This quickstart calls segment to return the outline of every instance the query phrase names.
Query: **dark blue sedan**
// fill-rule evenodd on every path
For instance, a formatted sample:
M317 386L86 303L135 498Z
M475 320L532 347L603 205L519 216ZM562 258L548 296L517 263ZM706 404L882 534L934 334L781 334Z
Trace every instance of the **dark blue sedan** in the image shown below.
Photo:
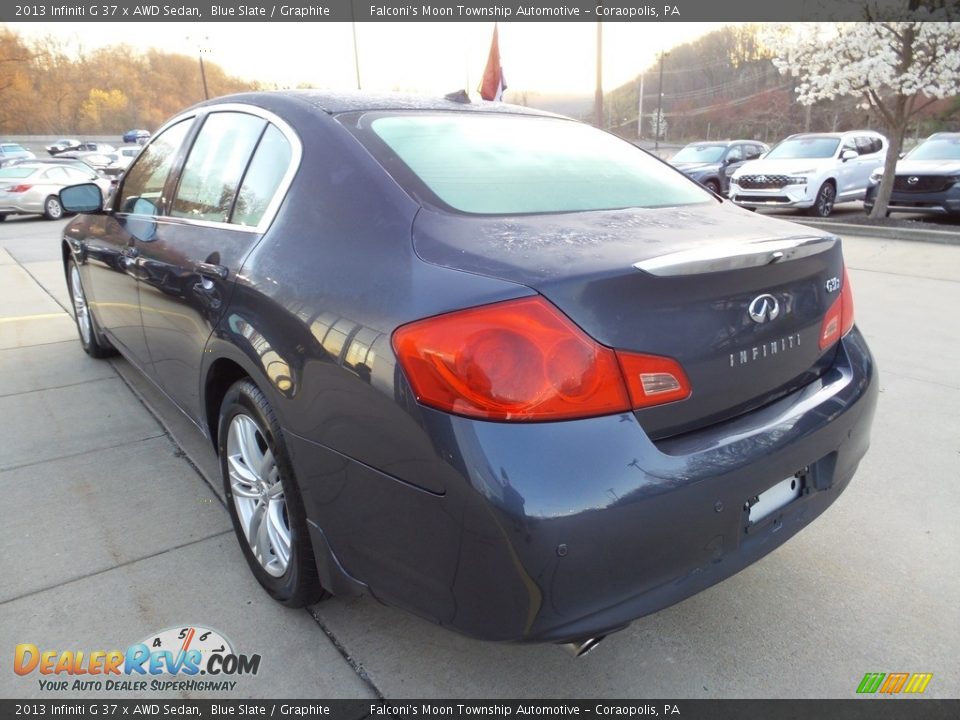
M97 358L119 350L172 400L218 450L229 511L249 567L268 593L289 606L312 603L324 595L367 594L469 635L490 640L568 643L581 653L607 634L727 578L781 545L838 500L867 450L878 389L872 357L857 327L839 239L830 234L741 210L631 144L575 121L506 105L384 96L282 92L238 95L198 105L167 122L134 161L104 208L99 188L83 185L61 192L66 209L88 212L69 223L62 238L65 269L83 348Z

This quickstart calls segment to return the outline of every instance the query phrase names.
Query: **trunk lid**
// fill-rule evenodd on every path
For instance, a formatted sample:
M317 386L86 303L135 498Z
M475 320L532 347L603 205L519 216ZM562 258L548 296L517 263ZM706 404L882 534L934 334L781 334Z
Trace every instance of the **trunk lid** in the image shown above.
M818 341L824 314L838 297L843 265L839 239L808 228L749 213L726 203L680 208L641 209L508 217L452 214L422 209L412 228L416 252L427 262L524 284L542 294L601 344L618 349L670 357L681 363L694 389L689 399L638 411L637 416L652 438L666 437L727 419L769 402L814 380L832 364L834 348L821 352Z

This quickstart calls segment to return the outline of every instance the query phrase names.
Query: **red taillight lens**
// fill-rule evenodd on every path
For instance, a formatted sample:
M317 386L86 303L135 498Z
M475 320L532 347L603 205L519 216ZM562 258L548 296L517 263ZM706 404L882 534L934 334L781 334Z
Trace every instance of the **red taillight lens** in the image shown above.
M648 357L616 352L595 342L563 314L540 296L474 308L422 320L398 328L393 337L394 349L419 401L441 410L484 419L534 421L580 418L629 411L637 391L621 375L621 367L635 359ZM661 366L650 366L644 371L649 395L639 406L673 401L675 390L662 390L664 381L654 378ZM640 366L629 365L631 374Z
M845 335L852 329L854 322L854 309L852 292L847 271L844 266L842 286L840 295L829 308L824 318L821 328L819 344L820 349L824 350Z
M25 192L31 189L33 185L25 184L22 184L13 186L7 188L7 192L16 193Z

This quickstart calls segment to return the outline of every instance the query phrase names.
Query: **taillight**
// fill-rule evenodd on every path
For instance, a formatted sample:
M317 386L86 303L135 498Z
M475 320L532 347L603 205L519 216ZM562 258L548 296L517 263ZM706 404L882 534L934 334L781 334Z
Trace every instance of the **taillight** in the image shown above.
M668 375L679 381L689 396L689 386L677 363L666 358L618 352L597 343L541 296L478 307L421 320L398 328L393 337L394 349L419 402L438 409L462 415L494 420L542 421L581 418L623 412L639 407L682 399Z
M27 184L22 184L13 186L7 188L7 192L16 193L25 192L31 189L33 185Z
M839 296L828 309L823 321L821 328L819 344L820 349L824 350L845 335L852 329L854 322L854 309L852 292L847 271L844 266L841 292Z

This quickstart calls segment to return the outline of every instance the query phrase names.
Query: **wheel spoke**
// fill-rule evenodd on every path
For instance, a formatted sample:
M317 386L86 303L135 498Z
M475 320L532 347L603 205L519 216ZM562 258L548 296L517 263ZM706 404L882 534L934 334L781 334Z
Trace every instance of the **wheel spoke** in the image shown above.
M262 542L265 537L265 524L266 504L257 502L250 516L247 525L247 537L254 554L258 559L262 559L264 550Z
M286 526L283 519L283 509L281 503L271 503L267 515L266 523L268 530L271 547L279 565L284 571L289 562L291 551L291 541L289 530Z
M271 479L276 466L272 450L269 447L262 457L259 469L259 477L264 484L269 483Z
M262 565L266 566L270 561L271 550L270 545L270 524L268 516L268 506L262 502L255 508L253 519L255 516L257 524L255 530L251 528L251 535L256 538L256 542L255 553L258 557Z
M239 456L228 456L227 460L232 490L235 495L245 498L255 499L260 496L258 479L243 463Z
M256 474L258 479L262 480L259 471L263 463L263 454L257 441L257 435L258 429L252 420L242 415L235 418L238 425L239 435L240 452L245 463L252 473Z

